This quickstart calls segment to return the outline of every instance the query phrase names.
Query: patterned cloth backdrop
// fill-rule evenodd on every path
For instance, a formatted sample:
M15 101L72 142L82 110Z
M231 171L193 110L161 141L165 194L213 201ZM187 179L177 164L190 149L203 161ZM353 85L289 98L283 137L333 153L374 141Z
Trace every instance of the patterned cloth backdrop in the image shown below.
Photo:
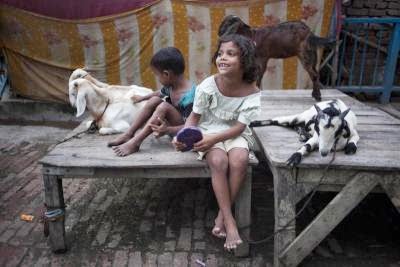
M318 36L327 36L334 0L294 0L282 1L260 0L231 2L162 0L153 2L147 6L120 14L81 20L65 20L48 17L0 4L0 32L1 44L7 60L12 87L20 95L35 99L68 102L68 78L72 70L83 66L97 78L111 84L136 84L155 89L160 87L149 67L149 62L153 54L159 49L166 46L175 46L182 51L187 65L186 72L187 77L196 82L217 71L210 60L216 46L218 26L226 14L236 14L252 26L273 25L280 22L302 19ZM270 59L262 84L263 89L273 89L310 88L310 78L296 57L286 59Z

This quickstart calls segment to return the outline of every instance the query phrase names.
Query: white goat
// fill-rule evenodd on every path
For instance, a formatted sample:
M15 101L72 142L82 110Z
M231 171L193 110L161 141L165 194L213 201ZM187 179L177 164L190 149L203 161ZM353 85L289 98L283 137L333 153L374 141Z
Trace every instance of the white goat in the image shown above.
M270 125L277 125L297 128L300 135L300 141L306 142L303 146L288 159L287 164L292 166L296 166L300 163L303 156L312 151L318 146L320 154L324 157L333 149L336 142L336 150L340 150L344 149L345 154L354 154L357 149L357 144L359 137L356 129L357 125L357 119L354 113L339 99L334 100L319 102L307 110L299 114L287 116L276 117L271 120L261 121L255 121L250 125L254 127Z
M77 108L77 117L81 116L87 108L94 119L99 129L99 133L103 135L125 132L136 118L141 108L145 105L146 101L143 101L139 103L133 103L132 98L135 95L139 95L143 96L153 92L150 89L134 85L130 86L114 86L105 84L102 88L87 79L79 78L70 81L69 86L69 97L71 105ZM87 127L89 128L92 122L88 122Z

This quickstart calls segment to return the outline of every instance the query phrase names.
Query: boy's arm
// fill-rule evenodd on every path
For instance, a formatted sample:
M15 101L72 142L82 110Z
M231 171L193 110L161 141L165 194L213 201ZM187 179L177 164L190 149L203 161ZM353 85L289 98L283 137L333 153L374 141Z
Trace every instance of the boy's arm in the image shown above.
M147 100L154 96L160 97L161 95L161 91L159 90L157 91L156 91L152 93L150 93L144 96L136 95L133 96L132 99L134 103L136 103Z

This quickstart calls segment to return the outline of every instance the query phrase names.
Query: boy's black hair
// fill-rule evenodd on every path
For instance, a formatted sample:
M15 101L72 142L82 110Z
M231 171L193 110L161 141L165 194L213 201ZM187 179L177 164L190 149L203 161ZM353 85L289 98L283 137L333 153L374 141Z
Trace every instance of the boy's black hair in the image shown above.
M248 38L241 35L235 34L227 34L229 35L224 35L219 38L217 49L213 57L213 61L216 66L216 59L218 56L219 50L222 43L230 42L231 41L239 48L240 52L240 60L243 71L244 71L242 79L247 82L251 83L257 80L259 73L259 67L255 60L255 46L252 40Z
M151 60L150 65L161 72L166 70L168 71L172 71L174 74L179 75L184 73L185 68L185 64L183 56L181 52L177 48L173 47L166 47L159 50L159 51L155 53Z

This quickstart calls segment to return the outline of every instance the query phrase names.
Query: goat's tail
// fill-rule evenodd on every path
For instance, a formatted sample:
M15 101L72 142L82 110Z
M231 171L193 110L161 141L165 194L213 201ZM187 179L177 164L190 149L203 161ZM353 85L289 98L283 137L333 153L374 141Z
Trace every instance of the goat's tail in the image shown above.
M257 121L252 121L249 126L250 127L261 127L265 126L278 125L277 121L271 120L255 120Z
M319 37L313 34L312 33L308 40L309 44L313 46L323 47L328 46L328 47L332 47L335 45L336 41L335 39L331 38L327 38Z

